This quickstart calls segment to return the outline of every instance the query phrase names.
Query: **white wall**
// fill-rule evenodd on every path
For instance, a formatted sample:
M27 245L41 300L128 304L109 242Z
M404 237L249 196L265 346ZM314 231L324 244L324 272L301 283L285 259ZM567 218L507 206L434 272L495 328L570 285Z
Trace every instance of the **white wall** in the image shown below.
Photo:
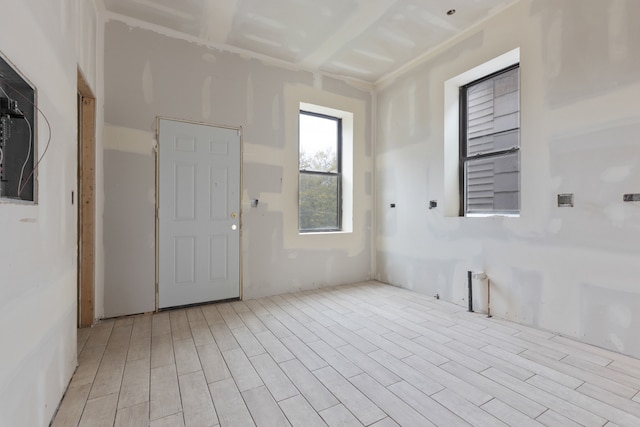
M76 367L76 250L77 246L76 217L77 206L71 203L71 192L76 190L77 147L76 96L77 53L81 48L84 53L80 62L91 83L96 84L95 69L89 65L95 61L94 51L96 28L95 12L86 1L81 8L75 0L34 0L3 5L0 29L0 51L15 64L37 89L38 106L47 117L51 125L51 139L49 148L38 170L38 205L7 203L0 204L0 349L0 426L47 426ZM44 152L49 134L44 118L39 115L37 148L40 154ZM81 33L76 33L80 17L88 20ZM82 44L75 44L80 37Z
M152 149L157 116L243 127L242 261L243 295L248 298L369 279L373 274L371 249L373 196L372 187L373 162L370 129L372 92L350 86L343 82L308 72L282 68L232 54L210 49L192 42L169 37L158 31L131 27L114 19L106 23L105 38L105 225L105 316L146 311L154 308L154 157ZM354 112L357 131L354 143L354 205L352 233L299 236L297 229L297 118L299 101L320 103L336 109ZM250 199L260 199L258 208L250 208Z
M640 290L636 273L640 252L640 204L622 202L623 193L640 192L640 110L638 102L640 98L640 29L634 20L640 15L640 3L633 0L574 2L551 0L522 0L404 73L382 83L377 95L378 117L376 150L377 216L377 258L379 279L466 306L466 270L485 271L492 280L492 314L557 332L640 358ZM519 46L521 58L521 103L522 209L520 218L472 218L444 217L444 81ZM556 208L557 193L575 193L575 208ZM486 309L486 284L474 283L477 310ZM429 199L439 200L439 207L429 211L427 207Z

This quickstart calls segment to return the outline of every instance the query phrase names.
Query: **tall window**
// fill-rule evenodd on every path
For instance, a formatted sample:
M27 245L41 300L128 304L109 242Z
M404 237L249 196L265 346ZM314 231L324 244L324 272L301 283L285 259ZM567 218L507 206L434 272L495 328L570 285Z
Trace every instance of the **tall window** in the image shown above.
M299 118L299 231L304 232L337 231L341 230L341 187L342 161L341 156L342 134L342 118L305 111L300 111Z
M520 127L519 66L515 65L460 87L460 155L461 215L506 214L520 214Z

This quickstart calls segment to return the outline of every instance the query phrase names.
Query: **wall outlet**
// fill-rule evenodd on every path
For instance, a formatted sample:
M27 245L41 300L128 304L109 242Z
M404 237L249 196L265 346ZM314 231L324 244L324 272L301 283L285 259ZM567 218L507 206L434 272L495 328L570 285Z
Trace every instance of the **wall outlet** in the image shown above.
M572 193L565 193L563 194L558 194L557 197L557 203L558 207L573 207L574 205L574 198Z

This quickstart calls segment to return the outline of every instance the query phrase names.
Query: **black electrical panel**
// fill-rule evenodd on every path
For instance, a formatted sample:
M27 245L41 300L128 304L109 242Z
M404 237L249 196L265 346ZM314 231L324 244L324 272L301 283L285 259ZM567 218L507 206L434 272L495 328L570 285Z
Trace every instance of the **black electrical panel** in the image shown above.
M0 199L13 199L29 201L34 201L36 178L34 168L36 155L35 150L36 145L35 122L35 90L4 57L0 54Z

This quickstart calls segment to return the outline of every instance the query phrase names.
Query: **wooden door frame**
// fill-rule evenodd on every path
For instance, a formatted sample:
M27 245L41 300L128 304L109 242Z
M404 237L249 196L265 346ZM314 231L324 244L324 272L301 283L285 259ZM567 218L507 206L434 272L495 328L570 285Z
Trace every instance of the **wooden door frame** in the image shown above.
M80 69L78 69L77 88L79 98L78 125L78 266L78 327L92 326L94 319L95 265L95 138L96 128L95 97Z

